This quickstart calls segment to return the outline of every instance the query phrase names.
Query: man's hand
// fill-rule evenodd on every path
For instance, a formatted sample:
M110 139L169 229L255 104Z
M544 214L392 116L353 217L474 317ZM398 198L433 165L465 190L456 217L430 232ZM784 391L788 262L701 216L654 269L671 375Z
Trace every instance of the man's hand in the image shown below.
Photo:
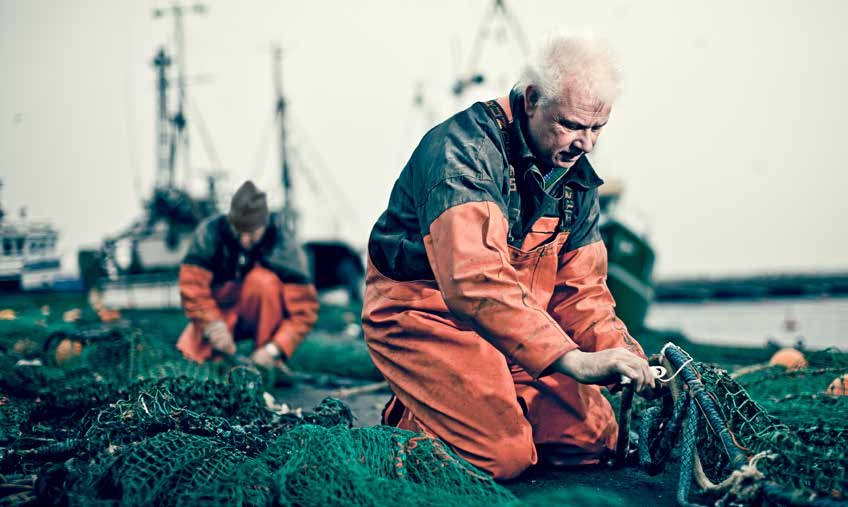
M229 355L235 354L236 348L233 338L225 322L221 320L209 322L204 329L204 334L213 348L214 349Z
M270 369L276 366L276 362L280 354L279 350L274 343L270 343L255 350L251 356L251 361L258 366Z
M626 349L622 348L613 348L596 352L584 352L577 349L568 352L559 358L552 366L555 371L570 376L581 383L588 384L596 383L609 384L620 382L620 375L629 377L633 382L638 393L649 387L654 388L654 376L647 361Z

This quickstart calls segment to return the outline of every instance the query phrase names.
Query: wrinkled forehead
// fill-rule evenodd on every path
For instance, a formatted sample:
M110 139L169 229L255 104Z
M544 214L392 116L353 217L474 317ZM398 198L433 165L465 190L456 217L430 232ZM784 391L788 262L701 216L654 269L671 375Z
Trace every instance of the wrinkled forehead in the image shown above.
M560 100L556 102L559 110L564 113L587 115L594 117L608 117L612 108L612 102L601 99L590 87L581 85L570 80L564 85L560 96Z

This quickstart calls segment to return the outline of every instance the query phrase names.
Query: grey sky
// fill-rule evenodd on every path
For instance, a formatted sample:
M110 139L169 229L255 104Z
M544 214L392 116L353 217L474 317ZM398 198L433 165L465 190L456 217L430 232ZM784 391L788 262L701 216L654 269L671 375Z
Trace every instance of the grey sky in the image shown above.
M626 77L625 90L601 139L595 165L602 177L621 178L627 187L623 205L644 223L657 250L659 275L710 274L848 268L848 247L845 161L848 156L844 118L848 116L847 1L520 1L509 3L533 43L550 31L592 31L607 36L620 54ZM190 91L228 177L223 184L228 191L249 176L268 189L277 184L273 146L266 138L272 110L270 46L275 40L285 46L285 86L292 115L293 142L300 158L322 180L333 179L354 209L342 210L330 192L317 197L301 175L298 181L307 237L341 234L361 246L386 202L392 184L425 125L410 107L416 83L422 82L439 120L460 107L446 92L456 68L453 46L466 56L481 17L490 9L490 1L207 1L208 14L187 18L189 74L199 76ZM150 17L156 1L84 1L0 0L0 173L3 202L9 212L25 204L33 217L51 220L59 227L66 255L128 225L137 214L154 178L154 80L150 61L157 46L170 38L171 22ZM506 93L522 62L512 46L491 46L482 63L498 86L486 91L492 96ZM206 156L195 121L191 156L196 175L217 165Z

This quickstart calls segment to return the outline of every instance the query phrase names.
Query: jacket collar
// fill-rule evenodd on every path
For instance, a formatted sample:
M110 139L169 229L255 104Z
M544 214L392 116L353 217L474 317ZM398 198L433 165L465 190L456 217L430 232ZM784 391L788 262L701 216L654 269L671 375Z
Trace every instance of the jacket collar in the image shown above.
M545 165L532 153L525 135L527 127L527 118L524 108L524 93L517 88L513 88L510 93L510 107L512 111L514 120L510 125L510 159L516 161L519 170L529 170L537 174L538 178L544 180L543 174L547 174L553 170ZM597 174L584 153L572 167L559 174L552 174L544 183L544 189L552 189L562 182L569 186L575 186L583 190L591 190L605 183Z

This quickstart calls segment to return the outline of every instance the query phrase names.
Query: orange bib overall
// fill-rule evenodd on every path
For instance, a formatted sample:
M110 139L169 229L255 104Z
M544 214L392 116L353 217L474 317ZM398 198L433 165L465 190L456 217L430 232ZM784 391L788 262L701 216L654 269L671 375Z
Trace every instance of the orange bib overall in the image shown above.
M555 464L593 464L606 449L613 449L618 429L613 410L597 386L580 384L568 376L556 373L535 378L478 333L467 320L458 318L449 308L436 280L396 281L380 273L369 258L363 309L363 328L372 359L395 393L383 412L383 423L427 434L442 439L463 458L500 480L515 477L541 458ZM606 251L600 241L568 253L561 253L570 232L559 227L559 218L541 217L518 248L508 244L508 263L516 272L528 307L550 309L557 284L570 284L576 291L590 283L590 291L603 286L603 291L596 291L610 313L614 304L605 287ZM490 245L487 228L505 227L505 219L494 204L474 202L451 208L448 213L490 213L492 225L485 221L482 243ZM435 250L464 243L463 235L481 235L477 228L452 232L454 239L439 231L443 242L436 247L429 236L423 238L432 264ZM505 318L498 323L499 313L489 312L486 317L501 329L523 328L522 323ZM563 279L567 264L571 270L580 263L580 280ZM615 333L627 333L614 314L608 321L616 328ZM465 259L470 267L466 279L475 278L474 256ZM575 303L575 311L592 313L581 305L595 304L588 299ZM540 348L537 364L556 358ZM486 298L479 301L479 314L486 312ZM515 354L531 354L518 349ZM527 334L534 337L532 326Z

